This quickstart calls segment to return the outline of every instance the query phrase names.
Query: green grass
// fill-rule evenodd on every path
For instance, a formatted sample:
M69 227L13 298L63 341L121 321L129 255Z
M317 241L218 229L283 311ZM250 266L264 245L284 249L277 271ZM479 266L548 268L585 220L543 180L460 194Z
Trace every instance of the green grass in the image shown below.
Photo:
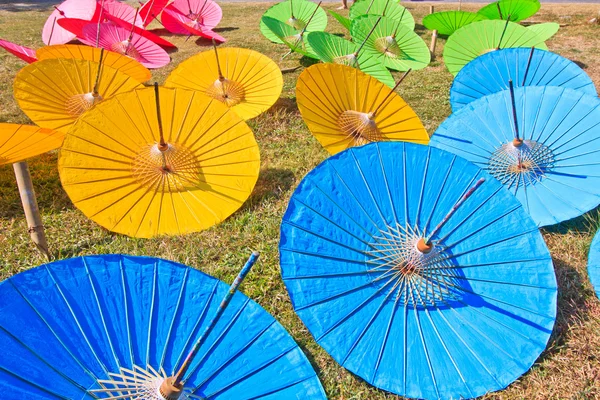
M328 156L304 126L295 104L294 87L300 71L284 75L284 90L278 103L267 113L249 122L256 135L261 151L262 165L260 177L254 193L242 208L222 224L204 232L181 237L164 237L151 240L134 239L110 233L84 217L71 203L61 187L56 167L57 152L46 154L29 161L50 246L56 259L90 254L119 253L156 256L188 264L230 282L252 248L262 253L261 259L241 289L279 319L307 353L331 399L391 399L396 397L373 388L339 366L316 344L293 310L279 273L278 256L279 224L293 190L307 172ZM600 399L600 304L594 295L586 273L586 254L593 235L598 226L598 212L593 212L577 220L544 231L544 236L554 257L559 287L559 306L557 323L548 347L531 371L507 389L487 396L491 399ZM534 21L556 21L566 24L548 44L551 49L580 63L600 86L600 44L597 27L584 23L597 13L590 5L544 5ZM11 165L0 168L0 280L44 262L29 240ZM448 91L453 77L445 70L441 56L444 42L442 38L438 43L435 60L424 70L411 73L398 91L416 111L430 133L450 114ZM258 18L269 5L265 3L223 4L224 17L221 34L228 38L227 46L247 47L266 54L286 68L298 65L298 57L292 56L280 63L280 57L287 50L264 39L258 29ZM49 10L18 12L0 11L0 37L35 48L41 45L40 31ZM0 121L23 123L29 122L12 99L12 81L16 73L24 64L5 52L0 52ZM170 65L153 73L154 79L160 83L179 62L196 53L210 48L208 42L168 36L179 48ZM417 21L417 32L429 44L430 34L419 24L430 5L409 3L408 7ZM328 32L344 33L343 28L330 16ZM452 9L457 5L435 3L436 10ZM477 9L475 5L463 5L463 9ZM330 3L324 6L332 10L338 5Z

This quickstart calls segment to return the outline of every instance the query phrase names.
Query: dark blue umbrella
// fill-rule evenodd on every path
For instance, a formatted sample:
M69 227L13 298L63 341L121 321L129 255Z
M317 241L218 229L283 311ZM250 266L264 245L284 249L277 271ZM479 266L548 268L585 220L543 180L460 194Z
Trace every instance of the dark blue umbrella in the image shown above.
M235 289L250 266L250 262L231 287L213 277L183 265L155 258L107 255L70 259L44 265L13 276L0 284L0 338L3 354L0 358L0 387L5 398L36 399L164 399L157 392L174 383L168 380L183 366L188 366L183 375L183 387L173 389L172 395L184 399L252 399L263 397L278 399L325 399L324 392L308 360L282 326L260 306ZM186 355L198 349L190 364L184 362Z
M505 387L530 368L546 345L555 321L557 288L550 254L535 224L512 195L485 172L467 161L450 153L426 146L399 142L382 142L349 149L327 159L305 177L291 198L281 226L280 256L282 275L296 311L316 340L340 364L373 385L403 396L432 399L472 398Z
M596 207L600 202L600 99L572 89L557 87L528 87L515 88L513 97L509 89L477 100L452 115L440 125L431 139L430 145L452 152L473 162L502 182L521 202L539 226L552 225L578 216Z
M597 96L596 89L592 80L577 64L559 55L545 50L524 48L507 48L486 53L476 58L463 67L456 76L450 90L450 101L452 109L456 112L467 104L484 96L508 89L508 81L512 80L515 87L526 86L558 86L578 90L593 96Z
M598 232L594 238L591 245L589 252L588 261L588 274L597 296L600 298L600 235Z

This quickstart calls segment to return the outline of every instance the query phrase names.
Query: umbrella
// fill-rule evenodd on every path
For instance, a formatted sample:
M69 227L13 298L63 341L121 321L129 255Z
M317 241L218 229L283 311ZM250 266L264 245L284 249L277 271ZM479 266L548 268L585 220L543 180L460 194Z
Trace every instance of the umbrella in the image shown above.
M527 29L535 33L541 40L546 41L555 35L558 31L560 27L559 23L550 22L545 23L540 23L528 26Z
M540 2L537 0L501 0L489 4L480 9L477 13L482 15L489 19L494 19L509 20L514 22L518 22L526 19L532 16L538 12L541 6Z
M419 118L403 99L394 92L399 83L392 89L372 77L344 64L315 64L303 71L298 80L296 91L298 107L308 128L330 154L335 154L347 148L376 141L393 140L412 141L425 144L429 142L429 137Z
M353 39L357 42L362 42L366 40L364 51L373 55L380 62L388 68L400 71L406 71L410 69L416 70L424 68L429 64L431 57L430 51L424 41L413 31L401 23L386 17L380 17L374 15L366 15L352 20L351 32ZM381 20L374 29L372 34L368 34L379 19Z
M168 77L165 83L166 87L180 88L196 90L223 103L244 120L254 118L267 110L279 99L283 86L283 79L279 67L269 58L253 50L238 48L215 48L214 51L206 51L189 58L181 63Z
M384 16L389 19L402 24L412 31L415 27L415 22L413 17L407 9L394 0L358 0L350 7L349 14L350 20L356 19L364 15Z
M597 96L596 89L592 80L577 64L552 52L531 48L508 48L481 55L470 62L456 75L450 90L450 101L453 111L457 111L469 103L480 98L509 88L508 83L511 79L515 86L559 86L574 89L593 96Z
M457 30L471 23L488 19L481 14L464 11L444 11L442 12L435 12L424 17L422 23L428 30L437 30L440 35L450 36Z
M538 229L519 204L497 181L466 160L431 147L407 143L375 143L345 151L327 159L305 177L293 195L281 224L280 255L281 273L295 310L317 342L341 365L376 387L407 397L430 399L474 398L507 386L530 368L545 347L551 334L556 317L557 289L551 257Z
M95 46L97 42L99 47L130 57L139 62L144 66L148 68L159 68L165 66L170 62L170 58L166 51L152 41L137 34L133 30L129 30L111 23L102 23L98 25L100 34L98 37L98 28L96 24L89 24L83 27L82 34L79 38L82 43Z
M596 296L600 298L600 234L596 233L589 250L588 267L588 274L591 282L595 290Z
M200 231L221 222L242 206L251 193L257 180L260 166L259 150L252 131L241 119L221 103L198 92L181 89L160 88L160 98L157 87L124 93L100 104L77 121L65 139L59 158L59 173L64 188L76 207L91 219L111 231L135 237L151 237L159 235L176 235Z
M28 226L28 231L33 241L43 254L50 258L48 247L40 214L27 162L25 160L60 147L64 138L64 133L34 126L0 123L0 165L13 164L19 190Z
M146 29L135 26L128 22L115 17L105 13L104 17L109 21L115 24L120 26L129 31L133 30L134 33L148 39L162 47L172 49L176 49L175 45Z
M449 71L455 75L468 63L475 58L486 53L505 48L524 47L534 47L546 50L547 48L541 39L532 31L522 26L512 22L495 20L493 21L481 21L472 23L458 30L452 35L449 38L445 45L443 52L444 61Z
M123 3L119 1L107 1L103 3L103 10L102 17L111 21L115 18L126 22L134 25L138 27L143 28L143 18L138 15L138 10L127 4Z
M213 39L221 43L225 42L226 39L209 29L203 27L175 9L170 5L163 9L161 16L163 25L167 26L170 30L185 34L189 36L194 35L207 39Z
M41 48L36 51L36 56L40 61L57 58L86 60L99 62L101 53L103 55L103 65L116 69L141 83L145 82L151 78L151 74L149 70L141 64L133 59L114 52L88 46L66 44L68 45L60 45L46 46Z
M305 355L284 328L258 304L236 290L249 266L245 267L231 286L200 271L180 264L155 258L118 255L102 255L67 259L33 268L12 277L0 284L0 296L3 306L0 315L0 326L4 355L0 360L0 389L27 399L133 399L156 400L168 398L159 394L159 390L171 394L170 399L207 399L298 398L325 399L325 395L316 375ZM172 392L168 375L175 371L198 339L203 339L178 395Z
M105 65L88 60L66 59L57 58L36 62L25 67L18 72L13 86L15 98L20 108L33 122L42 127L67 132L80 115L95 104L116 94L129 91L142 86L140 83L127 75Z
M374 77L391 88L395 85L394 79L388 69L384 66L372 55L361 51L364 44L360 45L351 42L336 35L324 32L312 32L307 35L306 39L310 46L323 62L341 64L356 68Z
M469 104L443 122L432 137L431 145L453 152L479 165L506 186L517 198L539 226L552 225L578 216L600 205L600 165L597 160L600 153L600 101L597 96L591 96L568 88L545 86L539 87L527 86L514 89L514 96L507 90L483 97Z
M348 18L336 12L331 10L327 10L327 12L335 18L342 26L348 30L350 30L351 24L351 20Z
M55 10L48 18L43 28L42 37L43 41L46 45L63 44L67 43L76 38L74 34L58 25L57 21L64 18L71 18L82 19L88 21L92 21L96 15L98 5L96 0L67 0L55 7Z
M290 52L283 56L284 57L293 52L311 58L318 59L319 57L315 54L310 45L305 39L306 27L300 30L298 30L285 23L273 18L267 16L263 16L260 21L265 24L269 30L275 34L284 44L290 48Z
M24 61L28 63L32 63L37 61L36 54L35 50L22 46L16 44L5 40L0 39L0 47L4 48L7 51Z
M169 2L171 0L148 0L139 8L139 16L142 18L144 27L147 27L162 11Z
M173 33L187 35L191 33L188 30L176 21L173 21L172 14L179 14L183 17L184 25L200 31L207 30L209 31L216 27L222 18L222 11L218 4L211 0L196 0L190 3L190 9L185 0L182 2L180 1L172 3L164 8L161 20L166 29ZM171 13L164 13L164 10L169 10Z
M327 16L324 10L311 1L303 0L288 0L276 4L267 9L262 17L267 17L272 18L285 24L297 31L301 31L305 28L307 32L320 31L324 31L327 25ZM284 43L279 34L280 29L272 30L261 18L260 25L260 31L269 40L276 43Z

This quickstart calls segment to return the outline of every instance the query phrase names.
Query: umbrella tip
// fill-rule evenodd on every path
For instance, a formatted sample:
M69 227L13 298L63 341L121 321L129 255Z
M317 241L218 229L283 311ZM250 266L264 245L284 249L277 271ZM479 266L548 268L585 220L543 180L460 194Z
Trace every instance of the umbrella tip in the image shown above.
M514 147L519 147L523 144L523 140L522 139L518 139L516 138L514 139L513 139L512 143Z
M181 384L177 386L173 383L175 379L172 377L164 379L164 380L159 388L159 392L164 400L178 400L183 392L183 388Z
M261 256L260 255L260 252L257 251L253 251L252 254L252 256L257 257Z
M416 247L418 251L424 254L426 254L430 253L433 248L433 244L429 243L426 243L425 239L423 238L422 238L417 242Z

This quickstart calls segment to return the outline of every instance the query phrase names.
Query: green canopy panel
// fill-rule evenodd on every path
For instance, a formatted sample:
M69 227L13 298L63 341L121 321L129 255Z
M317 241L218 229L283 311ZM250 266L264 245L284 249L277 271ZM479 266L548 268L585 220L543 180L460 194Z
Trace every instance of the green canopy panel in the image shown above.
M396 21L400 21L403 25L407 26L410 30L414 30L415 26L415 21L411 13L404 7L394 0L358 0L350 7L349 16L351 21L365 15L371 15L384 16Z
M534 47L547 50L547 47L534 31L515 23L506 21L494 20L482 21L472 23L458 30L448 38L443 51L443 56L446 66L451 73L455 75L470 61L483 54L502 48L529 47Z
M328 63L335 63L349 66L360 69L363 72L372 76L388 86L393 87L395 82L390 72L376 57L360 48L361 46L338 36L324 32L311 32L306 37L306 41L321 61Z
M477 13L482 15L490 19L499 19L506 20L510 16L510 21L517 22L524 20L532 16L538 12L541 6L540 2L537 0L499 0L499 1L489 4L480 9Z
M388 68L399 71L406 71L410 69L416 70L424 68L429 64L431 55L429 49L425 43L414 31L398 21L393 20L387 17L380 17L373 15L364 15L353 20L351 27L351 34L355 43L361 43L366 40L363 51L371 54ZM380 18L382 18L374 29L372 34L368 36L372 29Z
M444 11L430 14L425 17L422 22L425 27L429 30L437 30L439 35L449 36L457 30L471 23L489 19L486 17L478 13L463 11Z
M263 16L269 17L278 20L299 31L305 28L307 32L314 31L324 31L327 25L327 13L315 3L307 0L289 0L278 3L267 9ZM267 27L261 19L260 24L261 33L269 40L276 43L283 43L274 32ZM307 27L308 20L310 21Z
M351 20L348 18L336 12L329 10L327 10L331 16L332 15L345 29L350 30Z
M303 30L298 30L283 22L267 16L262 16L261 21L269 30L273 32L280 41L291 49L291 51L311 58L320 59L314 52L306 40L306 32Z
M535 32L540 39L545 42L555 35L558 31L560 27L559 23L550 22L546 23L541 23L528 26L527 29L533 32Z

